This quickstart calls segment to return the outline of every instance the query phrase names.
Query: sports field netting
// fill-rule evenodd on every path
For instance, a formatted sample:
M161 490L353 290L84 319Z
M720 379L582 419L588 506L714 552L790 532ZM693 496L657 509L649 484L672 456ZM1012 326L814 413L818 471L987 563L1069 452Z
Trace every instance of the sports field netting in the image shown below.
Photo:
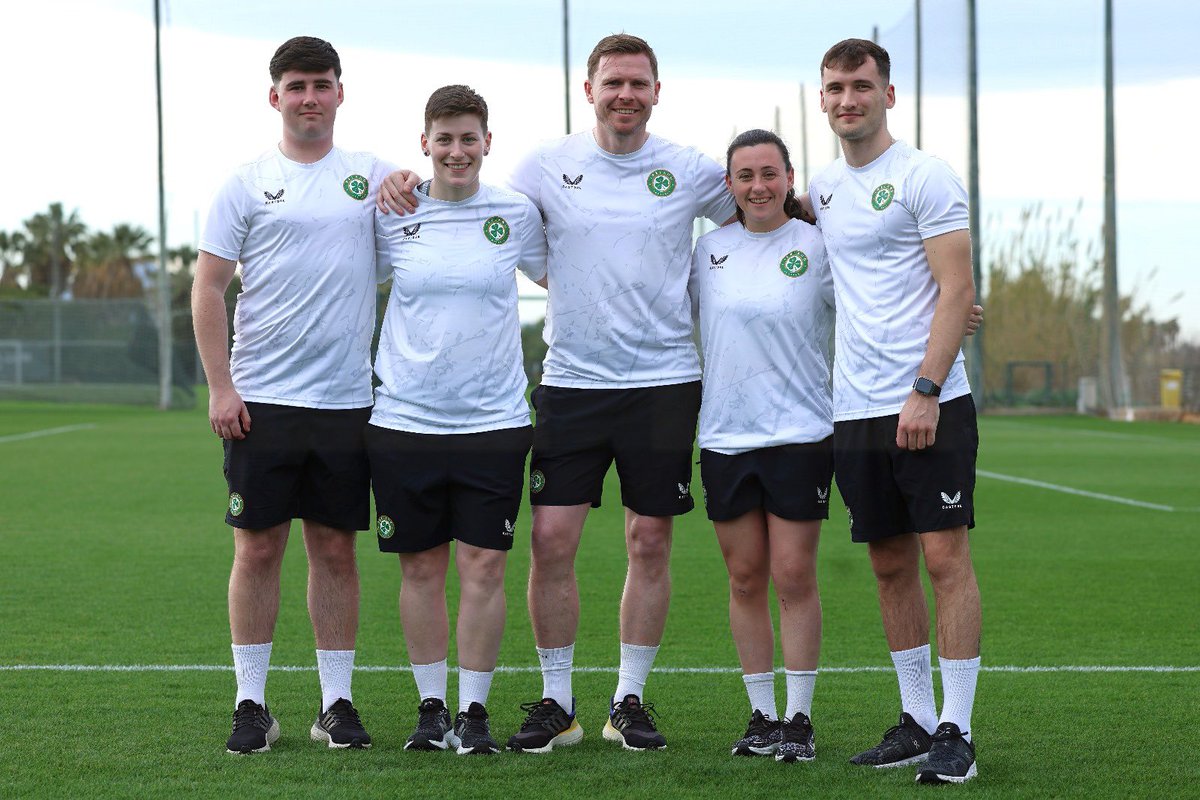
M861 771L846 762L895 722L898 702L865 552L848 541L844 510L835 502L820 545L820 574L825 632L814 710L819 758L806 766L731 757L728 745L743 732L749 711L728 630L726 576L711 528L698 510L678 522L672 563L674 591L665 640L647 690L670 746L664 753L625 753L599 737L617 660L617 609L625 559L615 484L589 520L579 558L582 611L575 686L584 741L548 755L483 759L403 752L417 702L396 614L399 565L361 536L362 618L353 698L377 744L368 752L332 752L307 741L318 698L311 631L304 608L304 555L297 533L289 549L267 698L284 731L270 754L241 758L224 753L234 691L225 600L231 553L218 445L201 410L167 413L128 407L10 404L0 416L0 458L5 475L0 502L0 687L13 719L0 772L0 797L143 797L182 793L202 797L390 797L656 796L819 794L834 797L911 791L909 770ZM981 420L979 523L972 541L984 602L984 664L974 716L981 774L967 789L976 796L1184 796L1194 789L1195 767L1170 742L1194 727L1200 678L1200 573L1196 536L1200 529L1200 428L1156 423L1120 424L1086 418L985 418ZM525 605L529 518L523 508L506 579L509 619L489 707L498 739L512 734L541 687Z

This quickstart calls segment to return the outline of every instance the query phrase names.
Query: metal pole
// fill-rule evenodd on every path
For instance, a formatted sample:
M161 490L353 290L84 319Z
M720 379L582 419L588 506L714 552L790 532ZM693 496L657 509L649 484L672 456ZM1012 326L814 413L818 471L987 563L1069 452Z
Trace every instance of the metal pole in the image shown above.
M570 66L569 43L569 0L562 0L563 34L563 64L564 86L565 131L568 136L571 132L570 93Z
M779 105L776 104L774 114L774 127L773 132L777 135L782 135L781 118L781 110Z
M922 68L923 54L922 45L921 0L914 0L915 19L915 145L918 150L922 145Z
M1119 304L1116 239L1115 145L1114 114L1113 21L1112 0L1105 0L1105 196L1104 227L1104 313L1106 329L1108 385L1110 401L1110 412L1115 408L1128 408L1130 404L1123 366L1120 332L1121 318Z
M808 144L807 115L807 107L806 98L805 85L802 81L800 85L800 110L801 156L803 183L804 191L807 191L809 183Z
M162 97L160 25L160 0L154 0L156 101L158 148L158 205L159 227L158 279L159 333L158 339L159 381L159 409L166 410L171 407L172 370L172 326L170 282L166 262L166 229Z
M978 88L976 0L967 0L968 14L967 48L968 52L968 125L969 129L968 162L969 222L971 241L972 274L976 290L976 302L983 305L983 292L981 262L981 251L978 122ZM968 376L977 410L984 410L984 332L981 330L967 340L967 356Z

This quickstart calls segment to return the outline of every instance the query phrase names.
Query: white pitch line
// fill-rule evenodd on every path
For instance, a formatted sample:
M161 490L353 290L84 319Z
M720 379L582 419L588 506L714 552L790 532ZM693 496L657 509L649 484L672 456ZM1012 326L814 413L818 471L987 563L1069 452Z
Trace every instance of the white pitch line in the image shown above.
M1170 512L1192 510L1178 508L1171 506L1146 502L1117 496L1083 490L1056 484L981 470L977 470L977 475L1054 491L1148 509Z
M33 431L25 433L9 435L0 437L0 444L26 440L75 431L95 428L96 424L87 423Z
M232 665L171 665L149 664L117 665L65 664L18 664L14 665L0 665L0 672L101 672L105 673L126 672L229 672L233 670ZM1148 665L1041 665L1028 666L1000 665L980 667L982 672L1011 673L1191 673L1200 672L1200 666ZM741 669L734 667L665 667L652 670L657 674L741 674ZM820 667L819 672L828 674L893 673L893 666L872 665L848 667ZM412 667L355 665L356 672L389 673L410 673ZM540 666L497 666L496 672L533 674L540 673ZM271 665L269 669L275 672L316 672L316 666ZM605 667L574 667L575 673L612 673L618 670L615 666ZM450 672L456 672L457 668L451 667Z

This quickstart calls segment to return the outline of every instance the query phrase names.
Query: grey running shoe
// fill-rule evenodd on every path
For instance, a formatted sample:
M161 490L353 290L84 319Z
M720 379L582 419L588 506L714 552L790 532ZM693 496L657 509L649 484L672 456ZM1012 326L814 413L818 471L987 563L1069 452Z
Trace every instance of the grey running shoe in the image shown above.
M608 722L603 730L603 737L608 740L621 742L624 749L637 751L665 749L667 745L665 738L657 729L653 718L654 706L650 704L643 704L637 696L630 694L621 701L612 703Z
M310 737L313 741L327 743L328 748L338 748L369 749L371 745L371 738L360 721L359 714L348 699L339 698L324 712L319 714L310 731Z
M454 724L454 734L459 740L457 751L458 755L473 754L496 754L501 749L491 735L489 718L485 707L477 702L472 702L467 710L457 714Z
M574 745L582 739L583 731L576 719L574 711L574 699L572 699L572 710L569 715L554 699L544 698L538 702L522 704L521 708L527 715L518 732L509 738L506 746L510 751L541 754L550 753L555 746Z
M932 738L932 744L926 762L918 771L915 781L925 784L962 783L976 776L977 772L973 742L967 740L956 724L947 722L939 725Z
M813 728L809 717L801 712L797 712L791 719L784 722L781 726L781 733L782 739L775 753L775 760L788 763L800 761L812 761L815 757L815 744Z
M277 720L271 716L267 708L249 699L245 699L239 703L233 714L233 725L232 732L226 743L227 752L235 754L245 754L270 751L270 745L278 739L280 730Z
M744 756L769 756L776 752L781 740L781 727L779 722L768 718L755 708L752 714L744 736L735 742L732 747L732 754Z
M418 726L404 746L404 750L443 751L452 745L457 746L458 741L453 729L449 713L443 701L437 698L425 698L418 707Z
M928 756L932 740L929 734L908 713L901 713L899 724L888 729L879 745L856 755L850 759L850 763L880 768L890 768L923 762Z

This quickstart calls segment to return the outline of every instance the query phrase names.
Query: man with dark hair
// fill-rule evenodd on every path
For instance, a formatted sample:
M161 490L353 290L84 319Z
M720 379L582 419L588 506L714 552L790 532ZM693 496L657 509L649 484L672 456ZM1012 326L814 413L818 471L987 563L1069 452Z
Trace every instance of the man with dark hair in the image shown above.
M309 736L334 748L367 748L371 742L350 699L358 616L359 584L355 555L355 531L369 528L369 472L362 434L372 406L370 344L375 318L374 189L392 168L369 154L346 152L333 145L334 120L344 97L339 56L330 44L314 37L297 37L282 44L271 60L269 102L281 115L282 138L278 146L237 170L216 195L200 245L192 301L196 339L210 389L209 414L211 430L223 441L229 498L225 521L234 528L234 558L228 596L233 657L238 686L229 753L266 752L280 731L265 702L265 686L279 601L281 567L292 519L300 518L308 561L308 607L315 634L322 698ZM240 262L242 285L235 312L233 354L228 351L228 323L224 294Z
M664 631L670 596L669 561L673 516L692 510L691 459L700 395L700 367L693 339L687 287L694 220L702 216L721 224L731 220L735 208L719 164L695 150L650 135L646 127L660 90L656 57L645 40L623 33L602 38L590 55L584 90L597 115L594 129L544 144L517 166L511 186L531 199L542 214L549 242L547 352L542 382L532 395L537 414L531 463L532 553L528 600L543 677L542 700L524 706L528 718L507 744L512 750L541 753L581 739L570 679L580 608L574 562L589 509L600 505L604 475L615 461L620 479L629 565L620 609L621 655L618 679L603 736L635 751L666 747L642 694Z
M821 62L821 107L842 144L844 156L811 180L809 194L833 270L837 303L834 379L835 475L849 512L852 540L867 543L877 582L884 629L899 680L902 708L899 724L889 729L880 744L850 759L856 764L886 768L922 762L916 777L922 783L963 782L977 774L970 724L979 664L981 618L979 593L969 550L968 529L974 525L973 495L978 437L975 411L959 346L974 297L966 194L961 181L945 163L894 139L887 128L887 112L895 103L888 54L873 42L851 39L833 45ZM944 699L940 719L934 702L929 640L929 612L919 573L922 554L936 600L939 657Z

